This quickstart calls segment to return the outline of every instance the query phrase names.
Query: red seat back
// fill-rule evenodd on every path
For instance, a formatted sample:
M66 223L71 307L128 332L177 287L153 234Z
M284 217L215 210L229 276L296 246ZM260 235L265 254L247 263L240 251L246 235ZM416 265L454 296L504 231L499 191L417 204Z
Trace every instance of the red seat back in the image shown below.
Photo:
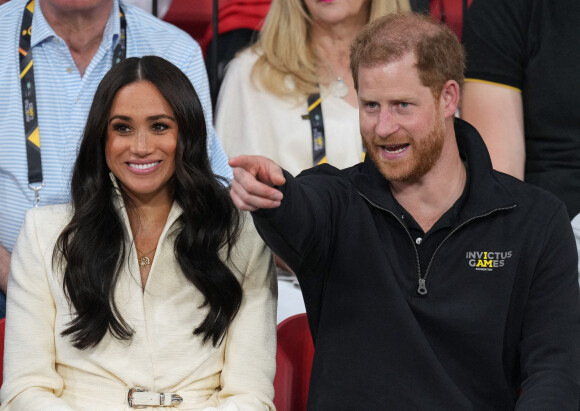
M0 385L2 384L3 364L4 345L5 327L5 318L1 318L3 319L0 319Z
M197 41L201 41L211 21L212 15L212 0L172 0L169 9L163 19L164 20L180 28L185 31Z
M274 403L278 411L305 411L306 408L314 348L307 320L306 314L297 314L281 322L277 329L277 352L276 356L277 368L274 384L275 392Z
M431 17L435 20L445 22L456 34L459 40L461 41L462 35L464 7L463 0L430 0L430 11ZM467 0L467 8L471 5L472 0Z

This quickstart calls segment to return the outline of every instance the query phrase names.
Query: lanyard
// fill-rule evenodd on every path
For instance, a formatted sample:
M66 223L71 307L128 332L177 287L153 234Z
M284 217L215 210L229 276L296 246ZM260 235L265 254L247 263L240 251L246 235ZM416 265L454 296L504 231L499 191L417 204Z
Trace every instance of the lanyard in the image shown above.
M304 119L308 118L310 122L312 138L313 158L313 165L317 165L327 163L327 159L325 147L325 135L323 118L320 93L313 93L307 97L308 115L302 117ZM364 160L366 151L363 145L363 152L362 159Z
M28 167L28 185L30 189L34 191L35 196L34 207L38 206L40 200L39 191L44 186L42 168L40 145L40 138L38 124L37 107L31 43L31 28L35 4L35 0L29 0L24 10L21 27L19 48L20 72L21 91L25 134L26 151ZM122 9L119 10L121 24L120 37L113 53L113 65L126 58L126 20Z
M322 164L327 162L325 147L325 136L323 119L320 93L314 93L309 95L307 100L308 106L308 117L310 121L312 136L313 160L314 165Z

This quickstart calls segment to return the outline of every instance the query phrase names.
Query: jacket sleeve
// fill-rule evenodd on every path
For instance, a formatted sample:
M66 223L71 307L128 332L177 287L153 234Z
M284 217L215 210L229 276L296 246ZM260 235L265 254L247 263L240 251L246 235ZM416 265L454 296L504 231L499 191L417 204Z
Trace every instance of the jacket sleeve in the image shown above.
M221 373L221 390L218 395L219 404L216 409L221 411L274 410L273 399L274 395L273 382L276 366L276 318L277 284L271 252L260 238L252 224L251 219L247 215L244 229L232 256L233 269L240 275L243 292L243 299L239 310L226 335L224 366Z
M27 215L13 252L11 262L11 271L8 282L6 327L4 357L3 383L0 393L2 410L16 410L21 411L46 410L73 411L59 397L63 389L63 380L55 369L55 340L54 333L56 310L55 303L49 285L47 276L51 271L52 250L43 249L38 236L43 230L42 221L35 219L38 215L33 208Z
M329 257L332 253L332 246L336 227L348 206L348 200L345 196L346 190L337 189L337 185L346 184L332 175L339 170L327 165L323 165L310 170L294 179L288 172L284 172L286 183L279 189L285 194L280 207L273 209L262 209L252 213L258 232L275 253L279 255L292 269L298 276L316 276L329 261Z
M580 391L580 308L577 275L577 253L568 216L562 205L549 220L528 296L520 346L520 361L522 376L522 391L516 406L517 411L535 411L546 410L577 411Z

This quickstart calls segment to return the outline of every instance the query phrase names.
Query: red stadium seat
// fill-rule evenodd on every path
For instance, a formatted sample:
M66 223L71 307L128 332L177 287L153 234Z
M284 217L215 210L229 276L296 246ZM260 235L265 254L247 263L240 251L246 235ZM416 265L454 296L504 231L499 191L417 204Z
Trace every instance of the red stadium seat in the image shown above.
M463 19L464 9L463 11L464 4L464 0L430 0L430 14L433 19L437 21L441 21L447 24L456 34L459 40L461 40L462 34ZM473 0L468 0L466 5L469 7Z
M169 9L163 19L164 20L180 28L185 31L198 41L202 40L211 21L212 15L212 0L198 0L194 1L188 0L172 0Z
M297 314L281 322L277 329L277 352L276 356L277 368L274 384L275 392L274 403L278 411L305 411L306 408L314 348L307 320L306 314Z
M1 318L3 319L0 319L0 386L2 383L3 363L4 346L5 326L5 318Z

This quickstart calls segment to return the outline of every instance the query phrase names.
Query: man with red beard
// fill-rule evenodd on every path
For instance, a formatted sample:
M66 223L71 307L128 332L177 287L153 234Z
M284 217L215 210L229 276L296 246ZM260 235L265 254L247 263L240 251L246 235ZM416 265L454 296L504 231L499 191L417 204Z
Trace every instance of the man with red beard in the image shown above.
M351 67L358 94L361 132L368 156L363 163L342 171L323 164L294 177L264 157L240 156L229 161L234 170L231 196L240 208L251 211L258 230L270 247L290 265L300 280L315 347L308 406L309 410L577 410L580 390L580 312L575 243L564 205L549 193L493 170L485 145L475 128L454 116L459 102L464 62L462 47L449 29L421 16L407 15L386 16L363 29L351 47Z

